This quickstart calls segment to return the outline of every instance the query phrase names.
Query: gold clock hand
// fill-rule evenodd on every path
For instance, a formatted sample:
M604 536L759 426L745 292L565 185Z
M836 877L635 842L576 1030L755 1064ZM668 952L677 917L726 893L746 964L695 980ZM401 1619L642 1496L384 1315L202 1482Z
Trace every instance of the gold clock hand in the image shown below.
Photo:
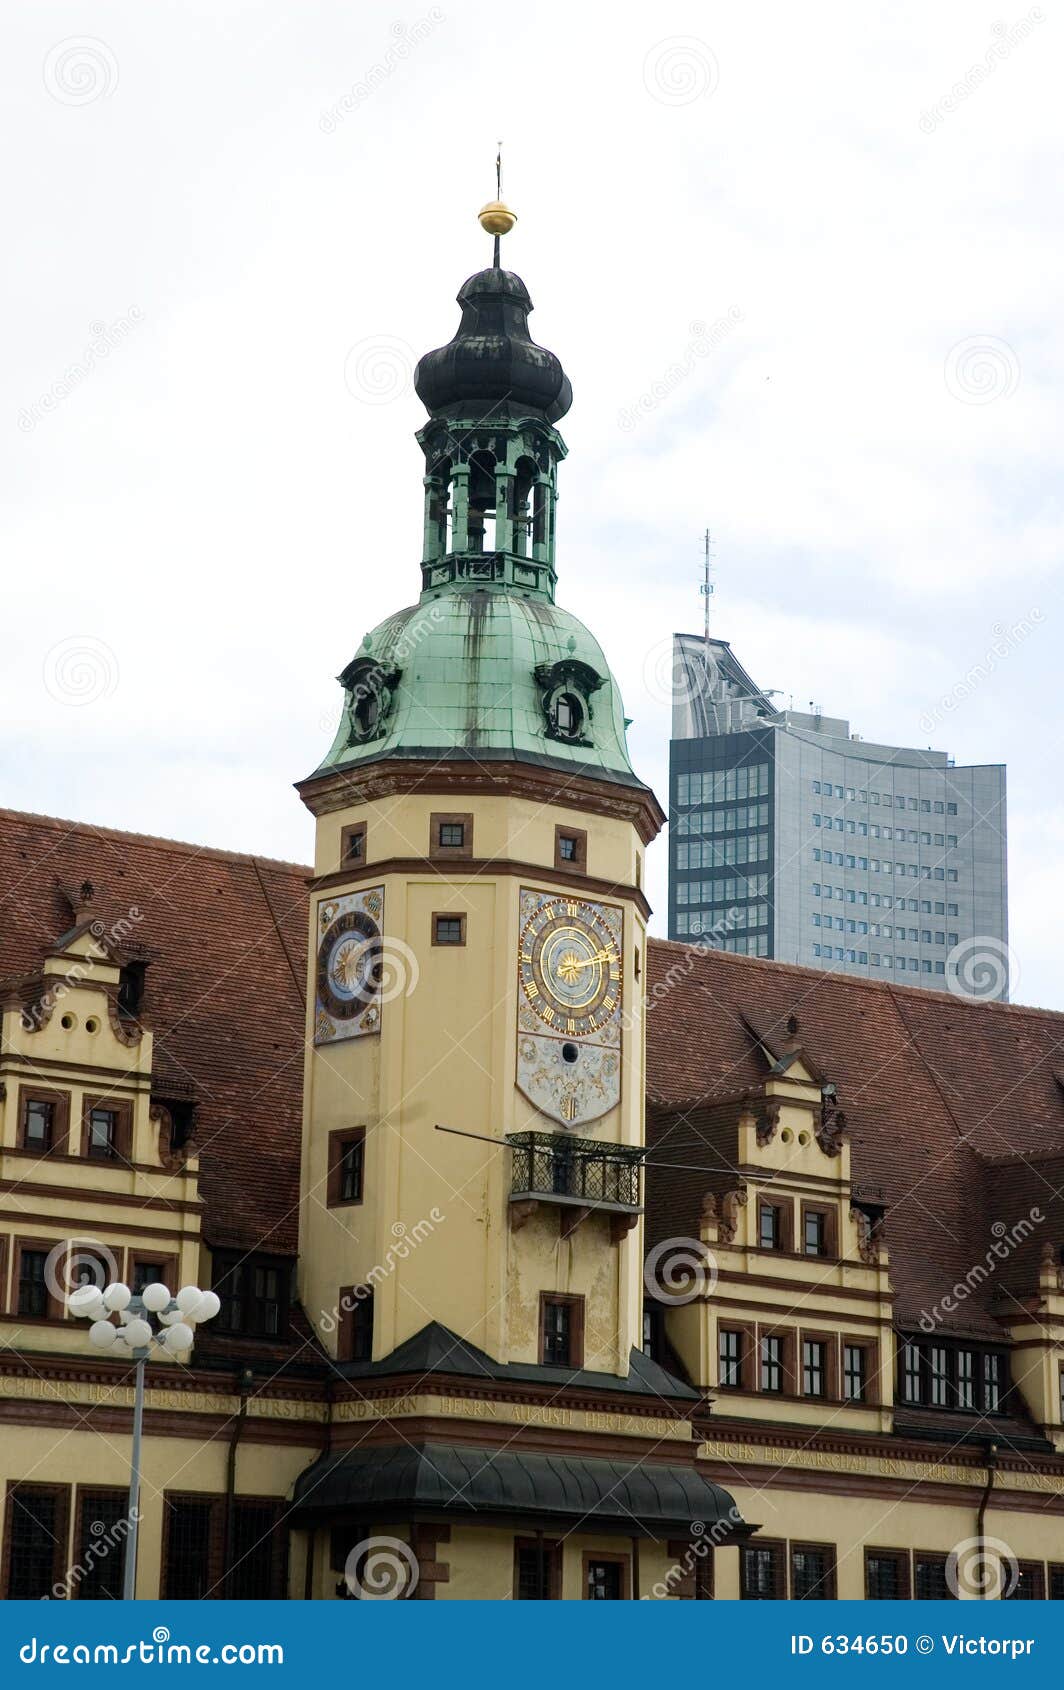
M573 959L569 965L573 970L580 970L595 965L607 962L612 960L612 953L605 950L601 950L593 956L583 961Z

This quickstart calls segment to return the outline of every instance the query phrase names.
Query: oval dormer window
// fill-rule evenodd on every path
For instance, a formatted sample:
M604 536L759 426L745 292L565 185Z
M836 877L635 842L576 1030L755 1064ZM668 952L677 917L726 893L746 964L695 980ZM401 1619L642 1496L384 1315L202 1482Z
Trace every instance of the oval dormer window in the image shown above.
M368 738L374 733L380 720L381 711L379 693L366 690L354 702L353 715L356 731L360 737Z
M558 695L555 702L554 721L555 730L559 737L571 739L579 738L583 731L586 713L584 703L576 693L570 690L565 690Z

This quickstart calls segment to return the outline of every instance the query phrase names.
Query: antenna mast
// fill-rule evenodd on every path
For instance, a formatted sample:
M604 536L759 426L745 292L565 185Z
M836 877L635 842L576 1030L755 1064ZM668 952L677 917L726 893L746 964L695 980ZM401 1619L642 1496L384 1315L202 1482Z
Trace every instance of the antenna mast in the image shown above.
M711 536L708 526L704 535L703 581L700 590L704 600L704 635L707 657L710 639L710 602L715 590L712 574L714 556L711 547Z

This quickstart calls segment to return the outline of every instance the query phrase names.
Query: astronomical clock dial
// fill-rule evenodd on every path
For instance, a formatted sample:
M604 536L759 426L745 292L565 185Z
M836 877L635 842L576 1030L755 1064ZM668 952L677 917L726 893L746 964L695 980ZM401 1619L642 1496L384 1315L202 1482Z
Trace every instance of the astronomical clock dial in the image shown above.
M315 1045L360 1036L380 1030L381 919L383 908L383 888L374 888L354 894L325 900L318 904L317 924Z
M617 907L582 899L521 889L518 976L518 1088L545 1114L571 1127L599 1118L619 1102L623 915Z

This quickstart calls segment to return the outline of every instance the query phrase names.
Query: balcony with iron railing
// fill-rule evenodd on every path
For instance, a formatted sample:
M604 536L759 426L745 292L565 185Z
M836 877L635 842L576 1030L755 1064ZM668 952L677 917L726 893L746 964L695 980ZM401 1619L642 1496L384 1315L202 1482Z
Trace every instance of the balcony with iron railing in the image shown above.
M609 1144L560 1133L522 1132L507 1136L511 1152L510 1203L542 1202L635 1217L642 1211L640 1170L645 1153L644 1147Z

